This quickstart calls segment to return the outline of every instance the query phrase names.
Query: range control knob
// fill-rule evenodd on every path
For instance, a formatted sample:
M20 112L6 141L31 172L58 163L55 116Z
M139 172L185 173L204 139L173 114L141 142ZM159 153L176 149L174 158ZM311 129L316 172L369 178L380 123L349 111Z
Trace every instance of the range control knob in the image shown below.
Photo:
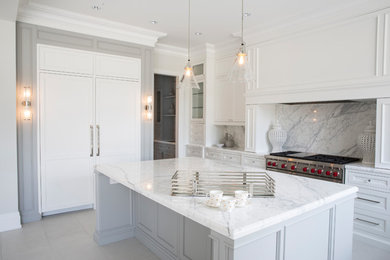
M314 169L313 167L311 170L311 173L315 173L316 171L315 167Z
M327 176L331 175L331 171L327 170L329 171L326 171L326 175L329 175Z
M307 172L308 170L307 166L306 168L305 166L303 169L304 172Z
M270 161L268 161L267 165L270 166L272 165L272 162Z
M335 171L334 173L333 171L333 176L336 177L340 176L339 175L339 172Z
M317 172L320 176L321 175L323 171L320 169L318 169Z
M291 170L295 170L296 168L295 164L294 166L293 164L291 167Z
M286 168L286 164L282 164L281 166L282 168Z
M276 167L277 166L276 162L273 162L272 165L274 167Z

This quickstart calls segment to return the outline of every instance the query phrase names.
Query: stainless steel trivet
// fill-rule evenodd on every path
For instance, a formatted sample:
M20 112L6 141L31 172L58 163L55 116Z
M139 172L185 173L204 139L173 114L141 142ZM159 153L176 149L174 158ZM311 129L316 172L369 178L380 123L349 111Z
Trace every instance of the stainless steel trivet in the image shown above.
M185 170L177 170L171 179L172 190L171 195L174 196L206 196L210 190L222 190L225 195L234 195L234 190L244 190L248 191L251 197L265 197L274 196L275 190L275 181L265 172L240 172L236 171L228 172L203 171Z

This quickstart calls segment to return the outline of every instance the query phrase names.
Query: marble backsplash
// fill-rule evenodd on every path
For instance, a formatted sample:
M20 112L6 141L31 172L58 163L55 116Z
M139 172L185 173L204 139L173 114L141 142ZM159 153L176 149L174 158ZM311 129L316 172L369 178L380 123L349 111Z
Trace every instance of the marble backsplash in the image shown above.
M223 126L223 133L225 134L226 132L232 135L235 145L236 148L243 149L245 148L245 130L244 126ZM223 143L224 137L223 135L220 140L220 143Z
M295 105L281 104L277 104L277 117L283 129L287 132L288 136L286 142L283 147L284 150L294 150L298 151L319 153L358 157L362 158L362 153L357 144L357 138L364 130L370 121L375 121L376 117L376 101L365 101L362 102L324 103L312 104L293 104Z

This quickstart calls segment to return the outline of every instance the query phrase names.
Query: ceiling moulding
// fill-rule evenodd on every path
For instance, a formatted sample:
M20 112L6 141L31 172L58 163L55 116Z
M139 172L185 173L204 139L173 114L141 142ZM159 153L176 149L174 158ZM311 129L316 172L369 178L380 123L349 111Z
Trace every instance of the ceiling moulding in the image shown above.
M187 56L187 50L188 49L166 44L156 43L155 50L154 48L155 53L159 53L164 54L176 56L185 57Z
M351 4L321 12L312 11L302 14L289 17L282 21L275 23L265 23L258 26L245 29L245 41L249 47L261 43L300 32L314 29L320 27L336 23L356 17L381 10L390 7L389 0L378 0L374 1L370 0L365 0L363 1L359 1L355 4ZM216 44L217 50L222 49L227 49L226 42ZM240 37L240 32L232 33L233 37Z
M159 38L166 36L167 34L165 33L149 30L122 23L115 22L105 19L97 18L90 16L83 15L55 8L53 8L38 4L30 3L30 4L19 7L17 21L63 30L112 39L138 44L147 46L154 47Z

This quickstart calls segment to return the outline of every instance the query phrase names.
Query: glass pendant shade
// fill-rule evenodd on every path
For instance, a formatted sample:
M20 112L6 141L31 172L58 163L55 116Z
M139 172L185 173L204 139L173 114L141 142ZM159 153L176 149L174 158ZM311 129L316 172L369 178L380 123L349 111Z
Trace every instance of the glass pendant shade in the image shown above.
M242 43L240 48L238 52L232 68L229 74L229 81L240 84L248 84L252 79L253 81L251 68L248 59L248 57L244 43Z
M193 68L190 61L188 61L184 69L184 73L180 80L180 84L179 87L186 88L193 88L200 89L200 88L194 74Z

